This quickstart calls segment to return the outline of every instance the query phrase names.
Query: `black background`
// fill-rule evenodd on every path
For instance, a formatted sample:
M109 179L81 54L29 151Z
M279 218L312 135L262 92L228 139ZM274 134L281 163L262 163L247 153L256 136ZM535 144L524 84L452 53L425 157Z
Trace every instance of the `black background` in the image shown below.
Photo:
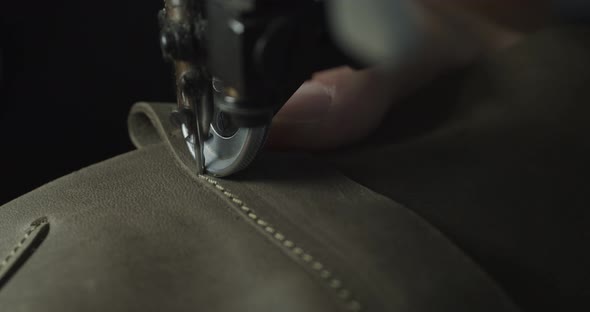
M0 204L17 197L47 182L76 170L133 149L127 135L126 120L128 111L133 103L140 100L170 101L174 99L171 67L162 60L158 42L157 12L164 5L162 0L45 1L15 1L0 6L0 46L3 60L0 99Z

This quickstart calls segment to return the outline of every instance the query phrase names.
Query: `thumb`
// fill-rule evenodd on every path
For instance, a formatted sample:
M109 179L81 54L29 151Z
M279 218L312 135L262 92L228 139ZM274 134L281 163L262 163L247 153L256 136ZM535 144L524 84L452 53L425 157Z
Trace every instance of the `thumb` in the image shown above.
M312 79L301 86L276 115L272 123L267 143L270 148L285 149L293 148L302 149L329 149L353 143L365 137L376 128L392 102L393 91L387 87L392 82L387 73L376 68L358 71L353 70L347 67L342 67L315 74Z

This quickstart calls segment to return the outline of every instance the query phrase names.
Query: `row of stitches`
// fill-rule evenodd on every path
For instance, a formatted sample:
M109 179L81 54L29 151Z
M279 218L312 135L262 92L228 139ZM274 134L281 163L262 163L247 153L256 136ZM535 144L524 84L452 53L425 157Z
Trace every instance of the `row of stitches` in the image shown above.
M285 235L278 231L267 222L257 215L241 200L234 195L216 181L206 176L200 175L199 177L215 187L220 192L230 199L233 203L237 205L246 216L254 221L275 239L306 263L311 266L312 269L318 273L321 279L327 281L328 286L336 291L338 298L347 301L347 307L352 311L361 311L361 306L358 301L351 299L351 292L345 288L340 280L332 276L332 273L320 262L314 259L310 254L305 252L302 248L298 247L294 242L286 238Z

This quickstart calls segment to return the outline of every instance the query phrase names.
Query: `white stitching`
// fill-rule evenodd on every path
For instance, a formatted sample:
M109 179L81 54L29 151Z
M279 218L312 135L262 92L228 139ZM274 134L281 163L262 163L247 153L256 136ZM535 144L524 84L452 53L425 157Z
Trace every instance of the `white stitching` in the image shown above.
M24 244L28 239L31 235L31 233L41 226L49 222L45 219L41 219L40 221L37 221L32 224L31 225L25 232L25 234L21 240L14 246L10 252L4 259L0 264L0 269L7 265L9 261L12 257L16 255L20 248L22 248Z
M255 224L259 226L268 233L289 251L293 253L311 267L313 272L318 272L318 275L321 279L326 281L327 286L335 291L336 297L344 302L347 309L351 311L361 311L362 308L359 302L351 298L352 296L350 290L346 289L340 280L332 276L331 272L325 269L324 265L318 261L314 261L314 257L299 247L292 241L287 239L285 235L278 231L267 222L254 213L251 208L247 207L243 201L239 199L228 190L210 177L199 174L199 177L215 187L219 192L229 198L233 203L237 205L244 214L249 218L255 221Z

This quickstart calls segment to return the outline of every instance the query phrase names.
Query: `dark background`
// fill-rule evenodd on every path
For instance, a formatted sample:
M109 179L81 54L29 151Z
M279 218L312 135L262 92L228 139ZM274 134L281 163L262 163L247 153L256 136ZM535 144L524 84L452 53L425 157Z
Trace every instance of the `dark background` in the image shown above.
M59 177L94 163L133 149L127 135L126 120L128 111L133 103L140 100L161 101L172 101L174 97L171 67L161 59L158 40L157 12L164 5L162 0L90 1L36 1L15 1L0 8L0 48L2 55L0 99L0 205Z

